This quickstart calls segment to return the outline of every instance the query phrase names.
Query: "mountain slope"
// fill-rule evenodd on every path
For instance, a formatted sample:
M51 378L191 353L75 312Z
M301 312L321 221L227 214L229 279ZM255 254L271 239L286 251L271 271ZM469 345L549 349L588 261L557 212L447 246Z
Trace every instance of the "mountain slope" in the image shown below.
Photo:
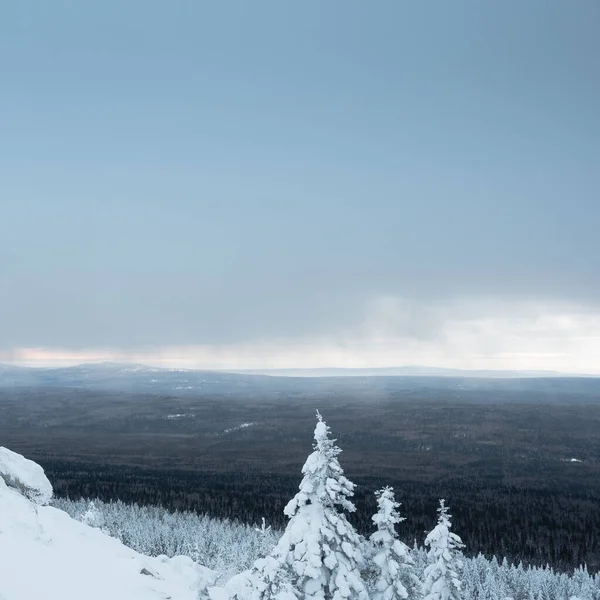
M0 600L28 600L44 598L50 600L167 600L171 598L179 600L196 600L199 589L212 579L212 572L197 565L188 557L152 558L139 554L98 530L73 520L65 513L52 507L37 505L19 492L19 483L24 476L27 488L39 487L44 490L49 484L38 465L4 448L0 448L0 457L5 459L0 466Z

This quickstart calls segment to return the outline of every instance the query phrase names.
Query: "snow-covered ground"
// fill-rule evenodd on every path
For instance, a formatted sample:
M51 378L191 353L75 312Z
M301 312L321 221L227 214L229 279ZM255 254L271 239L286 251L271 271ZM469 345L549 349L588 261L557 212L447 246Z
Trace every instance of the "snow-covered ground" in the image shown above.
M226 434L245 429L251 427L255 425L255 423L251 422L247 422L234 427L226 429L222 432Z
M139 554L98 530L76 521L60 510L45 505L51 496L51 487L41 468L36 464L0 446L0 600L82 600L196 600L200 589L213 582L214 572L196 564L188 557L149 557Z

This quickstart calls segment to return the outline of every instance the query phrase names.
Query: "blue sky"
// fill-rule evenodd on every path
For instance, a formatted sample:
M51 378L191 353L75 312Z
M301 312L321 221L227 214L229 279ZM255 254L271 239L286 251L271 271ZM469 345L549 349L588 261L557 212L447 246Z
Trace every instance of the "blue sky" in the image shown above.
M0 7L0 291L1 359L136 357L187 361L195 366L384 366L417 362L460 367L543 367L588 371L600 362L600 96L600 6L595 0L506 2L191 2L58 2L3 3Z

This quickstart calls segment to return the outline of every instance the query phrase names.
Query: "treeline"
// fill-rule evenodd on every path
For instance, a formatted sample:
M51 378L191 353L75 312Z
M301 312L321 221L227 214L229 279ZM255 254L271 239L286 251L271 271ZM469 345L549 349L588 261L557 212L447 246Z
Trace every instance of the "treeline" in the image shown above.
M222 573L238 572L250 568L254 561L271 550L281 534L269 527L259 528L226 520L217 519L189 512L172 512L160 507L125 503L118 501L105 503L100 500L73 500L55 498L52 504L75 519L97 528L111 536L119 539L130 548L149 556L165 555L171 557L182 555L187 556L206 567Z
M119 501L108 503L100 501L55 499L53 504L74 518L101 529L139 552L156 556L163 554L168 556L185 555L202 564L223 574L215 583L219 584L231 574L248 568L261 556L269 552L281 535L280 531L266 530L190 513L174 513L158 507L129 505ZM572 598L591 599L597 597L600 589L600 575L593 576L584 568L577 568L570 577L547 567L525 567L521 564L511 565L507 560L487 559L480 555L465 561L462 573L464 598L470 600L488 600L510 598L528 600L532 598ZM414 547L411 552L418 573L423 572L427 564L426 550Z
M436 484L373 480L366 478L352 478L358 484L354 498L357 510L349 519L360 533L366 534L372 527L371 517L375 510L374 490L382 484L394 486L403 511L411 517L398 525L398 531L403 539L422 543L426 532L431 528L438 498L445 497L452 506L454 528L461 533L467 555L504 556L513 564L521 562L525 565L550 565L562 571L570 571L585 563L593 573L600 569L600 515L595 498L581 490L573 491L563 490L555 492L507 487L482 488L477 482L470 483L446 481ZM110 465L99 465L50 460L40 462L53 483L56 496L73 498L97 498L106 501L119 499L128 504L160 506L172 511L188 511L249 524L259 523L263 517L276 529L282 529L287 522L282 509L298 489L298 474L284 475L252 472L219 473L178 470L162 470Z

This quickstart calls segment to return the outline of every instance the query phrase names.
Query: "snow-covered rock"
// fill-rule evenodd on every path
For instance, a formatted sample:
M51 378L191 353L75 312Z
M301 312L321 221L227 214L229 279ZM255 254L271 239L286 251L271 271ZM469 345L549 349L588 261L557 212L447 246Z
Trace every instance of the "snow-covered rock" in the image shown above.
M48 504L52 497L53 491L52 487L41 466L34 462L4 447L0 447L0 478L3 479L6 485L17 490L33 502L40 505L44 505Z
M215 572L198 565L186 557L169 558L165 557L152 558L139 554L98 530L74 520L65 513L51 506L41 506L26 497L33 488L38 490L38 498L45 499L49 490L39 483L47 480L38 465L6 450L2 455L3 474L0 478L0 599L5 600L31 600L37 598L48 600L166 600L197 600L199 590L213 584ZM15 485L15 475L22 485Z
M242 600L249 600L252 596L252 590L256 587L257 581L256 577L251 570L246 570L231 577L224 583L217 581L220 585L208 588L208 595L210 600L228 600L235 598Z

